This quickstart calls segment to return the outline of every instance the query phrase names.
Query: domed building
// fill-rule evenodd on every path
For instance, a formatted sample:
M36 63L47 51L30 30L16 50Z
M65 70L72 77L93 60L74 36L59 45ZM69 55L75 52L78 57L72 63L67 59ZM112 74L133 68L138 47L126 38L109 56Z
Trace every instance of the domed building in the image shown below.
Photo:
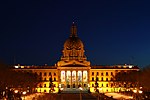
M18 71L22 70L23 71L27 71L35 73L41 76L41 81L37 86L36 91L39 92L44 92L48 93L53 92L57 93L59 90L72 92L70 91L81 91L78 89L82 89L82 91L88 91L95 92L95 86L98 90L98 91L103 93L106 92L117 92L124 89L123 87L119 87L115 85L114 86L114 81L113 79L116 74L120 72L137 71L140 69L136 66L132 65L123 65L103 66L92 66L90 65L90 61L87 61L87 58L85 54L84 45L80 38L78 37L77 32L77 28L75 24L73 23L71 27L71 30L69 38L64 42L63 50L62 51L62 55L59 61L53 66L46 66L48 65L40 66L16 66L15 65L14 70ZM53 90L52 88L53 85Z
M73 23L71 28L71 32L70 37L66 40L64 44L64 48L62 52L63 54L61 58L61 62L60 60L57 64L59 66L67 66L65 65L69 66L68 65L72 66L76 65L81 66L90 66L90 62L88 61L87 60L87 59L84 53L85 52L83 43L79 37L77 35L77 29L74 23Z

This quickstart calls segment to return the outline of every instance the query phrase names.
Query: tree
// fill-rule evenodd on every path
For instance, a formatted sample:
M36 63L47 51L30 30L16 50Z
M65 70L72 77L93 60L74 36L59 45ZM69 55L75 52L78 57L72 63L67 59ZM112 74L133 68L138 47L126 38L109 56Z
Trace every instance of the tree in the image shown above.
M50 92L54 92L55 90L54 91L54 86L52 78L52 74L49 79L50 84L49 82L49 84Z
M9 66L3 63L0 63L0 89L5 89L7 87L11 87L15 88L13 87L17 88L28 89L26 88L30 89L31 92L32 90L33 89L34 89L40 81L40 76L38 76L38 75L31 72L23 71L16 71L12 69L12 66Z
M139 73L141 72L135 71L130 71L126 72L122 71L123 72L118 72L114 77L113 79L114 87L119 87L124 88L124 89L137 87L139 84L139 80L138 82L139 77Z
M98 77L96 75L95 86L95 91L99 93L98 86L99 88L98 81Z
M150 78L149 80L150 74L150 65L149 65L145 67L141 70L140 78L139 81L140 79L140 84L148 91L150 91L150 84L149 86L150 82Z

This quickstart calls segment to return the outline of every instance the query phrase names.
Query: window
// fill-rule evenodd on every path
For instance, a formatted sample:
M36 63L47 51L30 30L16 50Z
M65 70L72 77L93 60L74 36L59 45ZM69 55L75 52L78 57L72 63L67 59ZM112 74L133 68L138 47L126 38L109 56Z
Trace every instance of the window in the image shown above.
M42 81L42 77L41 76L39 80Z
M96 77L96 81L99 81L99 77Z
M108 84L106 84L106 87L108 87Z
M41 71L39 75L42 76L42 72Z
M103 76L103 72L102 71L101 76Z
M44 87L46 87L46 84L44 84Z
M56 73L54 73L54 76L56 76Z
M92 77L92 81L94 81L94 77Z
M102 76L101 81L103 81L103 77Z
M103 87L103 84L100 86Z
M94 72L92 72L92 76L94 76Z
M42 86L40 83L39 87L41 88Z
M92 84L92 87L94 87L94 84Z
M113 76L113 72L111 72L112 77Z
M49 80L51 83L53 81L51 77L50 76Z
M111 84L111 87L113 87L113 84Z
M56 78L54 76L54 81L56 81Z
M108 78L106 78L106 81L108 81Z
M106 72L106 76L108 76L108 72Z
M35 75L37 75L37 72L35 72Z
M46 81L46 78L44 78L44 81Z
M46 92L46 90L43 91Z
M46 76L46 72L45 71L44 76Z
M49 76L51 76L51 72L49 72Z
M113 78L111 78L111 81L113 81Z
M97 75L99 75L99 72L97 72Z

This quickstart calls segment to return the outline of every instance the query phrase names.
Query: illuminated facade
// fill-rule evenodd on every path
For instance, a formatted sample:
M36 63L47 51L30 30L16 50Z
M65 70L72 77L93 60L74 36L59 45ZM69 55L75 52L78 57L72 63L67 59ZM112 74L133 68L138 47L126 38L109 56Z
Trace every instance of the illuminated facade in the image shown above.
M37 89L36 87L37 92L45 92L49 93L50 91L50 83L49 79L52 78L55 92L58 92L59 89L63 89L63 91L71 91L78 90L80 86L81 87L82 87L84 91L87 91L88 89L92 92L96 91L94 90L96 78L98 79L98 88L99 92L110 92L119 91L119 87L114 87L113 82L112 80L116 73L123 71L125 72L133 70L138 71L139 69L138 67L131 65L124 65L104 66L92 66L90 65L90 61L87 61L87 59L84 53L85 52L83 43L77 35L77 29L74 23L73 24L71 28L71 33L68 39L65 41L63 51L62 49L62 53L61 60L56 63L55 66L46 66L48 65L42 66L15 66L15 70L20 70L31 71L34 73L36 73L42 77L42 79L41 83L38 84Z

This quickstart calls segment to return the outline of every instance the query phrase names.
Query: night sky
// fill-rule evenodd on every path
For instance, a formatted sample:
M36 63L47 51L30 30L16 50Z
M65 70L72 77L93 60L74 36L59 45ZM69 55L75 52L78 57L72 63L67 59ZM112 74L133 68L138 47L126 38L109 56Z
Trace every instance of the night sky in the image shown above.
M6 63L11 64L34 65L45 65L43 64L53 65L59 60L62 54L63 46L65 40L69 37L70 33L70 29L72 22L76 23L78 30L78 35L83 42L85 47L85 53L88 59L92 65L104 65L129 64L131 63L138 66L142 67L146 66L150 64L150 0L86 0L29 0L4 0L0 2L0 59Z

